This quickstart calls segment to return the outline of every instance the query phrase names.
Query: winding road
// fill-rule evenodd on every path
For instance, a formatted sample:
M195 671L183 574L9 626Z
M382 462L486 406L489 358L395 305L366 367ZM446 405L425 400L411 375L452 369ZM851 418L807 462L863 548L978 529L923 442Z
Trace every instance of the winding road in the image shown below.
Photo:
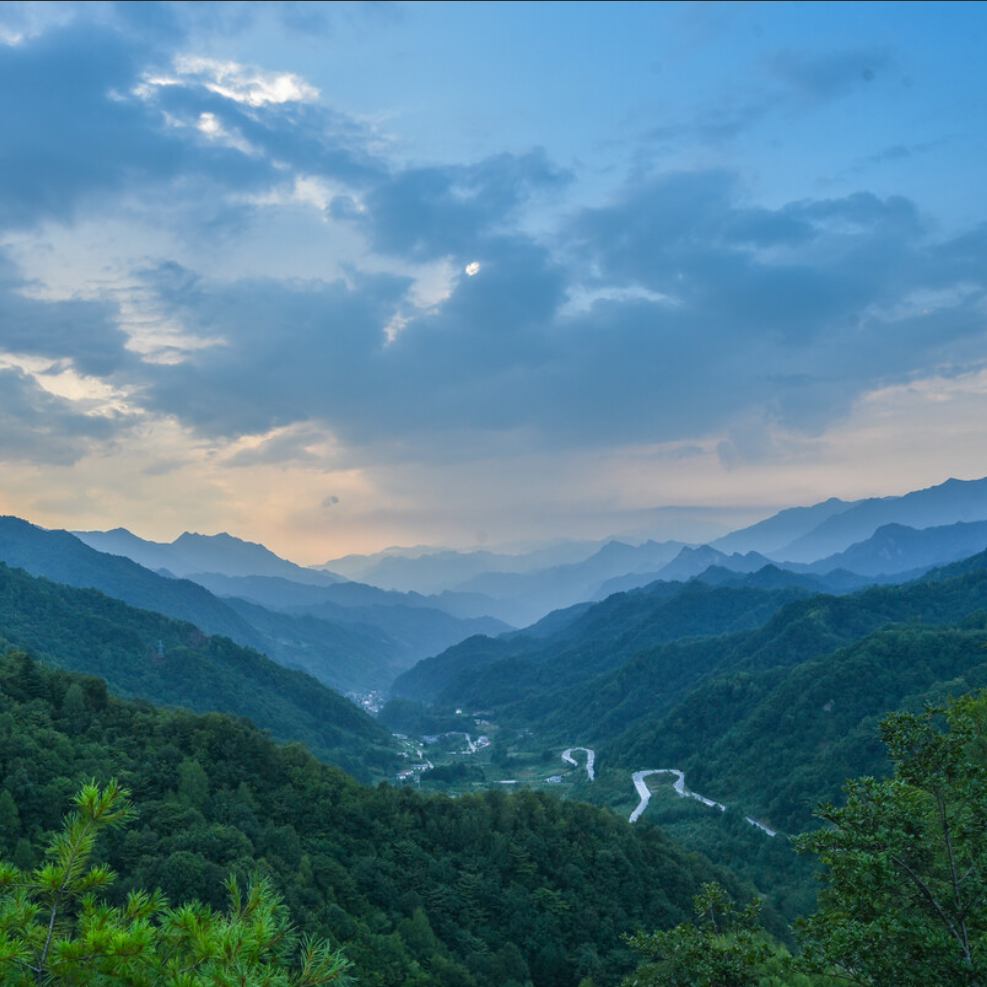
M575 747L567 749L562 753L561 757L564 762L577 766L577 761L571 756L574 751L583 751L587 754L586 767L589 781L593 781L595 776L594 764L595 760L595 750L583 747Z
M674 791L681 797L694 799L710 807L718 809L722 812L726 810L726 806L690 790L685 786L685 773L677 769L649 769L633 772L632 781L641 801L628 818L630 823L635 823L647 808L652 794L645 780L649 776L659 774L670 774L675 776ZM561 757L562 761L577 767L578 763L572 755L577 751L586 752L586 768L589 780L594 781L595 750L583 747L571 747L562 752ZM770 837L775 837L778 833L766 825L751 817L744 817L749 824L761 830Z
M727 806L707 798L686 788L684 773L677 769L651 769L634 772L632 776L634 785L640 797L640 802L630 816L629 821L634 824L648 806L652 794L645 780L649 776L657 774L671 774L675 776L674 790L681 797L693 798L710 807L717 808L724 812ZM775 831L764 824L750 817L745 817L747 822L765 832L768 836L773 837L777 835Z
M708 806L717 808L721 811L725 811L726 806L691 791L685 787L684 773L677 769L651 769L635 772L632 777L634 785L640 797L641 801L632 813L629 820L631 823L635 822L646 809L651 797L651 792L644 779L650 775L659 774L672 774L677 777L673 787L676 793L681 797L693 798Z

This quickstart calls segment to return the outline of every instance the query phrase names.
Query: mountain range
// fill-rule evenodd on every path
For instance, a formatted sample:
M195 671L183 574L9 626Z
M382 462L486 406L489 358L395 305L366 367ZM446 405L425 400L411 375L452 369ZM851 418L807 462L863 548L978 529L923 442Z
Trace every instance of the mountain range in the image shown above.
M515 780L519 751L550 771L565 748L593 748L597 777L567 773L563 792L629 814L637 802L632 773L671 766L687 775L689 788L728 806L722 816L697 802L659 793L637 827L657 820L695 849L737 868L786 916L805 908L805 877L792 862L790 846L749 825L748 816L784 834L806 829L817 801L839 799L844 778L888 771L876 724L889 708L911 709L987 686L987 516L984 481L953 481L902 497L795 508L709 546L614 541L579 548L585 557L517 571L477 572L436 594L387 589L296 566L262 547L229 536L184 535L173 544L146 543L119 528L102 541L159 564L154 571L121 554L101 552L66 531L48 531L12 517L0 524L0 646L30 653L50 666L104 678L115 693L138 700L134 717L151 702L246 717L282 740L297 741L362 778L395 777L397 742L389 730L425 733L486 729L494 736L493 752L469 760L484 767L434 769L437 785L464 778L461 795ZM122 715L92 679L81 680L70 704L67 681L46 678L21 657L0 669L27 705L50 694L54 720L66 727L95 721L90 700ZM541 618L518 631L487 617L462 619L435 605L440 598L469 609L495 597L510 605L520 600ZM253 824L245 803L235 811L252 838L314 872L325 865L314 857L304 864L289 835ZM392 690L396 696L374 720L328 686L351 691ZM496 852L522 875L539 848L506 842ZM197 772L165 743L161 771L181 770L187 790ZM481 804L472 796L442 803L462 807L461 830ZM813 542L842 547L806 561L796 558ZM522 805L500 792L486 797L495 817L505 804ZM214 840L240 840L225 815ZM356 883L372 881L373 867L362 863ZM541 614L552 594L569 604ZM410 849L401 843L390 884ZM305 803L305 797L280 791L273 799ZM423 896L408 906L439 914ZM410 791L400 792L407 810L419 805ZM422 814L411 827L428 829L432 815ZM410 565L429 553L401 557ZM370 812L359 826L376 825Z

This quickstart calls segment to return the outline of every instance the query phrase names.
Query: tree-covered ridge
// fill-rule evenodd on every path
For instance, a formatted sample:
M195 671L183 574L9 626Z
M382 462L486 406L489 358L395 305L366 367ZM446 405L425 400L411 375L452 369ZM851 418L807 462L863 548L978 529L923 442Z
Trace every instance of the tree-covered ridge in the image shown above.
M279 739L304 741L312 750L366 779L395 765L387 732L357 707L302 672L286 669L259 653L219 636L208 636L194 626L130 606L94 590L72 589L0 564L0 640L29 650L48 664L104 677L116 693L203 712L216 710L249 717Z
M851 646L792 667L739 672L710 679L664 718L640 724L615 742L610 751L614 763L629 766L656 759L683 767L696 788L741 805L787 832L797 832L807 825L817 802L836 799L846 777L885 774L889 768L879 741L878 721L888 708L920 709L925 701L937 701L987 686L987 635L982 618L973 616L966 626L935 627L896 625L877 631Z
M918 621L933 625L956 624L983 606L987 600L987 574L984 555L969 561L967 574L897 586L876 587L855 595L840 596L818 595L787 602L756 629L718 636L669 641L627 653L608 670L565 687L559 682L546 682L532 694L515 699L515 683L527 680L521 657L491 664L459 679L442 694L439 706L466 705L489 696L482 708L493 708L500 721L527 725L534 721L551 734L602 745L633 729L648 730L699 687L718 676L793 666L851 645L884 626ZM606 644L589 642L581 668L592 669L594 656L605 669L609 658ZM730 594L742 591L721 587L712 600L730 600ZM498 708L497 696L511 697ZM709 624L715 626L717 610Z
M114 698L101 680L42 667L23 654L12 653L0 662L0 850L22 869L34 867L48 834L59 828L63 807L82 781L115 777L132 792L140 815L120 839L103 844L102 855L124 878L116 888L121 900L133 888L159 888L174 902L194 897L218 909L225 906L224 882L229 874L268 876L282 895L300 929L341 944L366 985L575 987L587 976L599 987L614 983L634 965L620 933L675 924L688 914L690 897L714 874L711 867L677 849L653 826L632 826L602 809L528 792L495 792L453 800L384 785L368 789L294 745L279 747L247 721L216 714L199 716Z
M587 609L573 607L574 615L549 634L537 633L538 625L528 631L492 639L478 635L420 663L397 679L392 689L396 695L448 705L500 705L583 682L618 667L640 651L669 641L723 634L759 626L784 605L807 594L801 589L719 588L695 581L686 584L659 582L645 588L615 594Z
M860 777L846 781L842 807L824 803L815 813L826 825L795 840L799 854L815 853L824 866L818 908L796 923L797 952L794 957L770 943L758 924L758 902L738 909L722 886L707 885L695 900L696 920L670 929L639 934L628 940L646 959L624 987L833 987L836 983L868 987L982 987L987 978L987 694L983 691L939 704L928 704L918 713L893 713L881 720L881 733L894 772L891 778Z

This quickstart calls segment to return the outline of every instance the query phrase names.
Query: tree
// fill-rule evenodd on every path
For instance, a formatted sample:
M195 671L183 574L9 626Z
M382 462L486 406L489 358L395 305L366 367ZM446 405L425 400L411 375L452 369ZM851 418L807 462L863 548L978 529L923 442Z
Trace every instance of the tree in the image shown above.
M818 911L800 926L805 945L804 965L818 970L835 969L844 980L870 987L981 987L987 983L987 697L980 695L929 708L921 715L893 714L882 723L883 737L896 770L891 780L862 779L848 783L846 808L823 805L817 813L832 826L799 839L799 850L816 853L827 868Z
M347 983L347 960L325 942L298 938L279 897L265 880L254 883L244 894L233 877L226 883L231 905L227 914L219 914L196 901L171 908L159 893L131 892L124 907L112 907L99 896L116 876L108 869L90 862L99 833L123 825L133 814L127 795L114 781L102 790L95 783L84 786L75 799L75 811L67 818L63 831L51 842L44 865L29 873L0 861L0 979L6 985L68 987L76 985L131 985L135 987L302 987Z
M681 924L671 930L637 934L625 939L633 948L651 961L624 982L629 987L755 987L760 982L759 971L770 952L758 923L759 901L755 900L742 909L738 909L721 885L713 882L703 885L700 894L693 899L697 922Z

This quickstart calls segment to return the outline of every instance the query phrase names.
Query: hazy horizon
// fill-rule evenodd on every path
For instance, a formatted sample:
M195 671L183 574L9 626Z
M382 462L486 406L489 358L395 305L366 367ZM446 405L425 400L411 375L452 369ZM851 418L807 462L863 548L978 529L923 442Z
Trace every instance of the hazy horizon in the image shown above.
M797 505L890 495L987 474L987 208L982 203L985 6L947 3L118 4L0 5L0 94L6 131L0 188L0 510L48 527L95 531L121 526L146 539L169 542L186 530L231 533L306 565L403 544L472 548L640 533L697 542Z

